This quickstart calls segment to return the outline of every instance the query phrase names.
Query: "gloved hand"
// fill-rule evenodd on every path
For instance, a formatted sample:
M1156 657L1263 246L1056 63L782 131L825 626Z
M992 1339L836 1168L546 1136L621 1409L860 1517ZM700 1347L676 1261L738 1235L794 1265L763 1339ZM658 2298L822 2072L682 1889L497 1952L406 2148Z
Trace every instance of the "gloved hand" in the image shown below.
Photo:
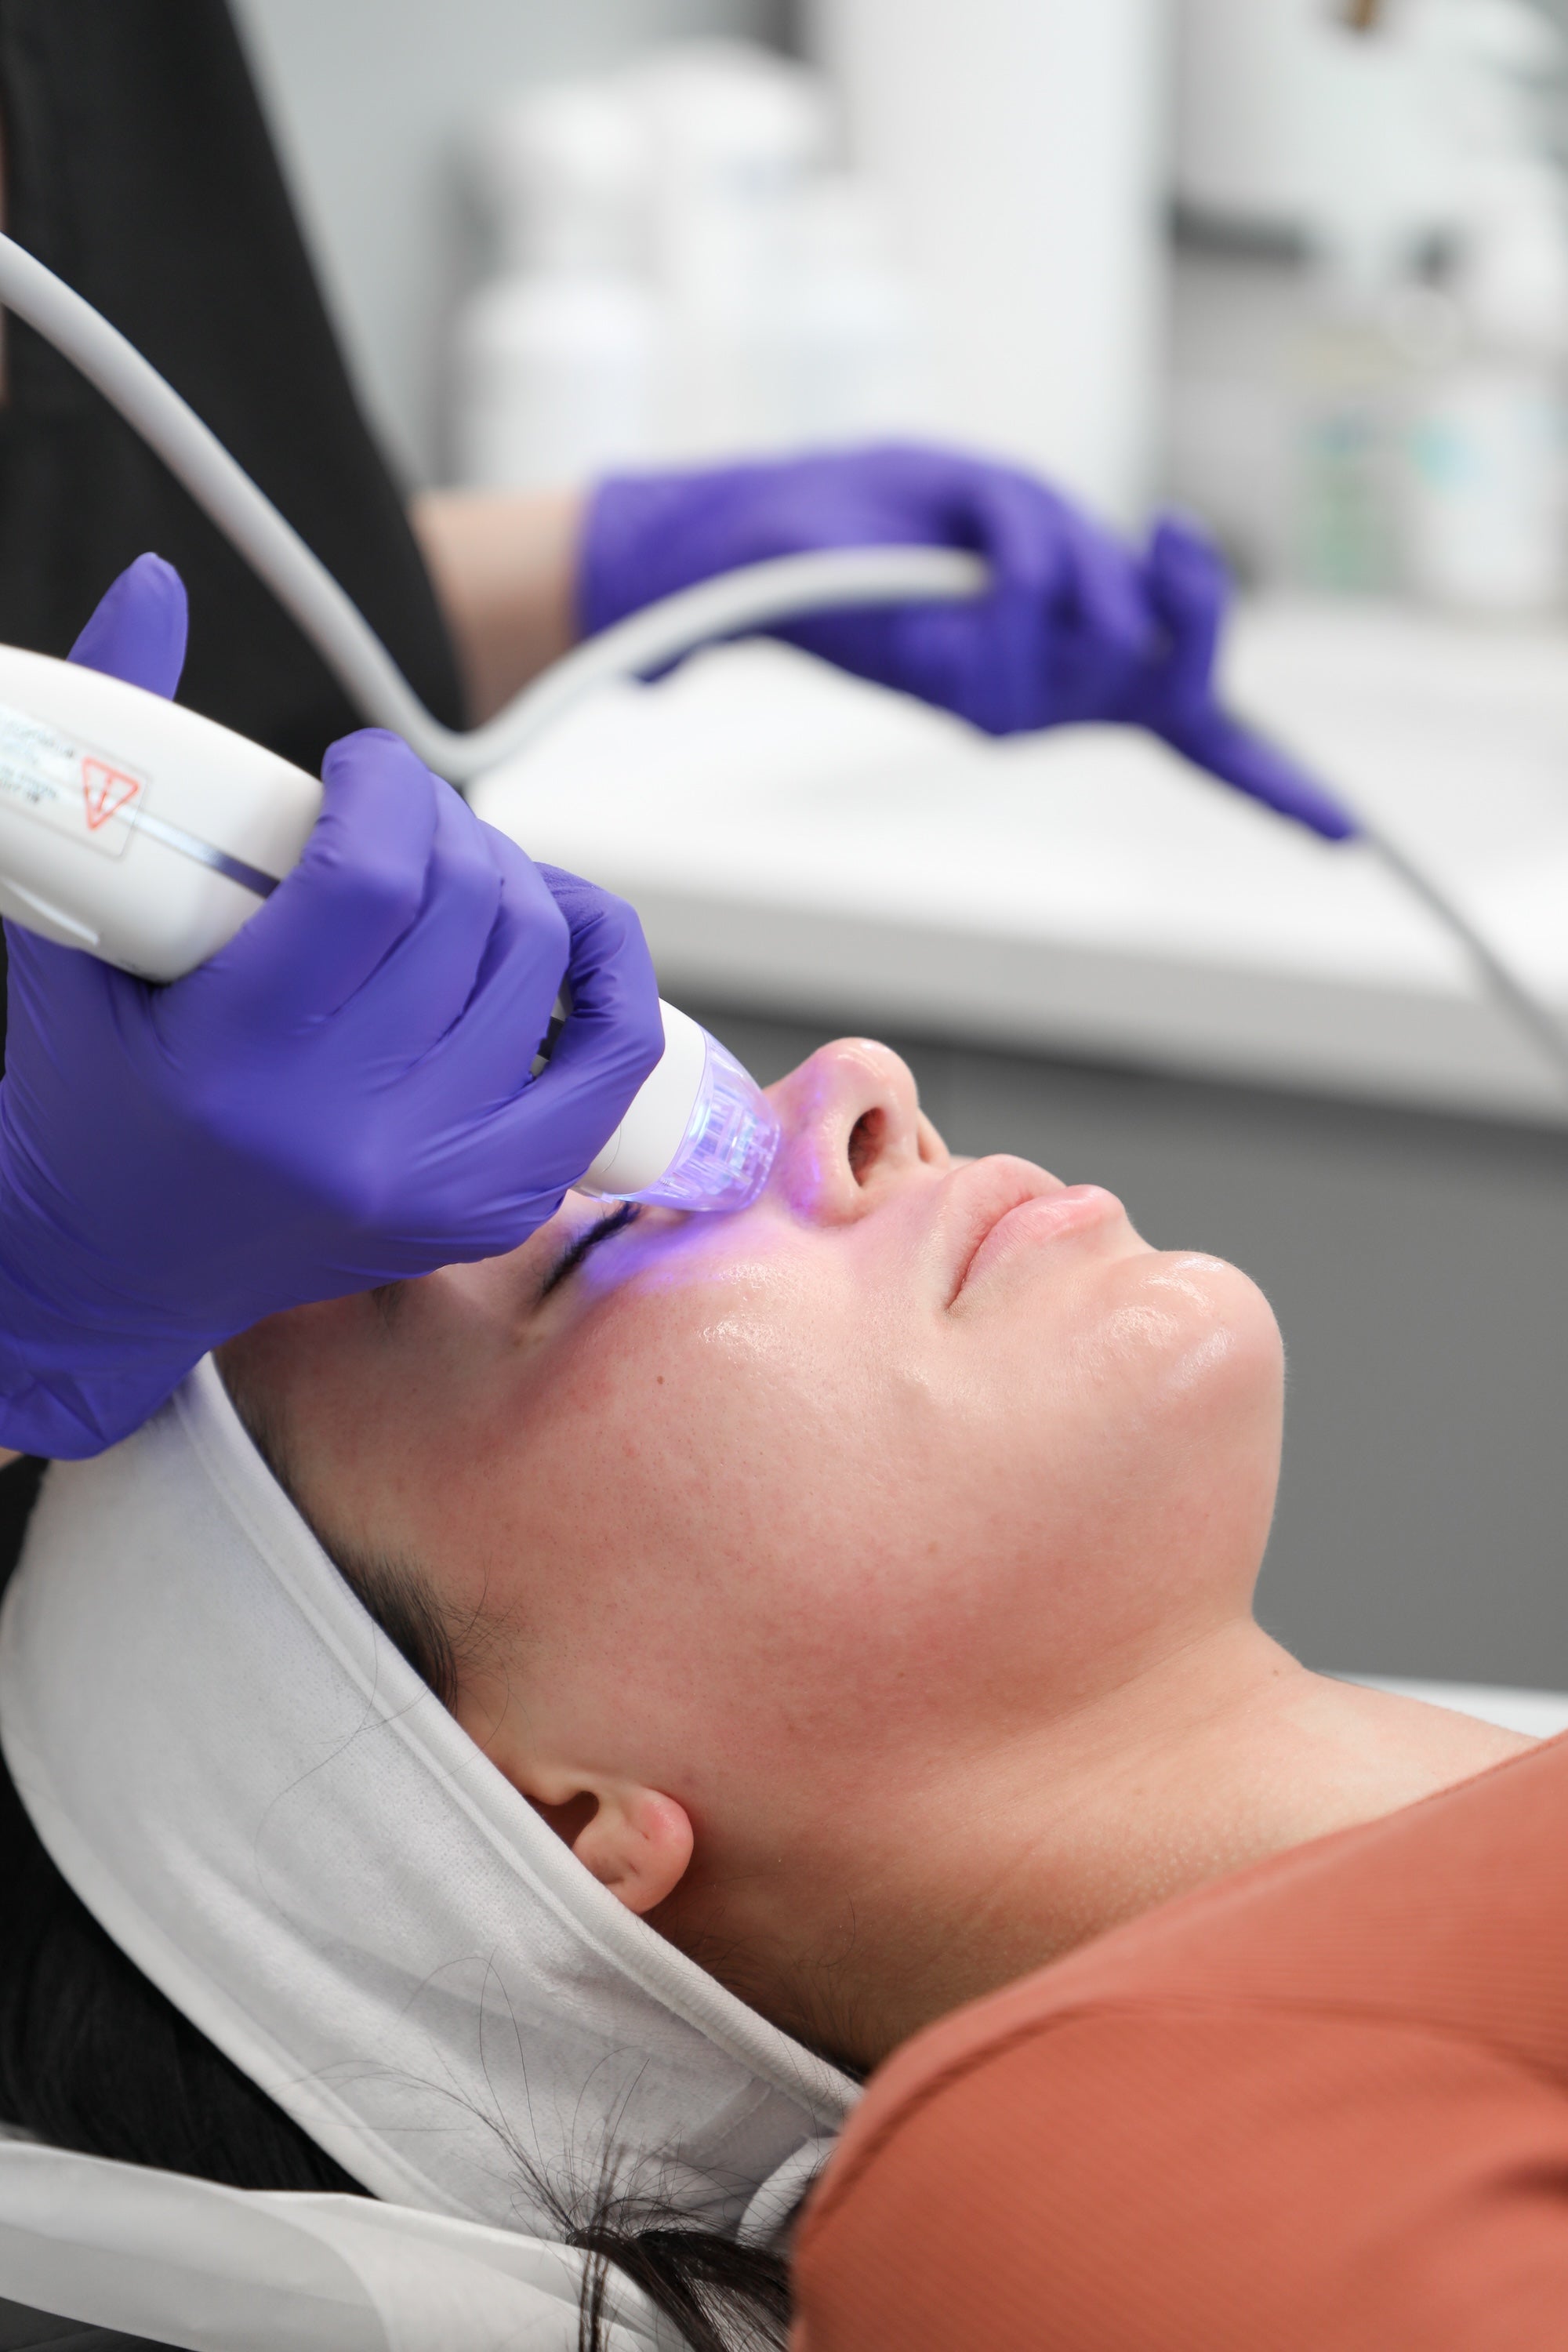
M894 446L702 471L609 478L595 489L585 518L578 576L579 625L590 635L658 598L731 568L810 549L891 543L953 546L982 553L995 574L991 593L973 602L847 611L784 625L772 633L866 678L922 697L994 735L1091 720L1142 724L1225 782L1337 838L1354 825L1310 778L1225 716L1214 700L1213 666L1228 592L1220 559L1189 524L1159 525L1145 554L1129 548L1037 479L1005 466L936 447Z
M1229 715L1215 697L1214 668L1231 591L1223 560L1203 532L1184 519L1167 516L1155 525L1143 567L1145 587L1158 631L1156 648L1136 676L1121 707L1110 716L1150 730L1209 774L1331 841L1352 837L1360 830L1354 815L1288 755Z
M393 735L369 730L333 745L323 763L324 809L300 864L223 950L176 983L159 989L7 924L10 980L5 1073L0 1083L0 1444L68 1458L91 1454L139 1425L209 1347L275 1310L511 1249L547 1218L613 1131L663 1047L656 983L637 917L622 901L532 862L475 815ZM72 656L164 695L176 687L184 646L184 591L168 565L145 555L110 589ZM564 978L574 1006L542 1074L529 1073Z

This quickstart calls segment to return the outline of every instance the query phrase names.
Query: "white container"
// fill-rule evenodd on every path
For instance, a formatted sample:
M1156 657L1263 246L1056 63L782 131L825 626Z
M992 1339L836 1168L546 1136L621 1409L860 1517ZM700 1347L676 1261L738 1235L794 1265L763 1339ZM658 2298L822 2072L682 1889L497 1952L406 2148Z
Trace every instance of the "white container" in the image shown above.
M1427 397L1410 434L1412 487L1405 520L1406 582L1416 595L1445 607L1496 615L1525 615L1556 609L1568 593L1568 498L1565 494L1568 419L1561 384L1553 373L1530 362L1480 354L1461 362Z
M1434 12L1426 0L1384 8L1384 23L1371 35L1355 31L1346 7L1319 0L1180 0L1176 21L1175 191L1185 205L1212 218L1302 236L1316 247L1394 254L1450 217L1456 194L1454 135L1445 114Z
M1451 347L1444 363L1432 367L1408 422L1405 530L1407 583L1415 593L1443 606L1500 615L1523 615L1558 608L1568 597L1568 210L1557 172L1545 164L1524 161L1494 166L1482 188L1453 294Z
M1032 465L1126 521L1141 513L1154 485L1163 360L1166 170L1165 8L1158 0L813 0L807 17L814 56L826 67L845 106L852 162L872 176L888 199L901 250L932 300L939 422L948 434Z
M468 179L500 272L473 293L459 311L453 340L452 438L455 478L468 488L508 489L576 483L606 467L646 461L654 455L662 394L659 310L646 278L647 247L647 144L637 110L616 83L607 80L569 83L519 93L483 121L469 145Z
M641 270L647 261L648 162L644 123L627 90L607 79L552 85L515 93L481 121L468 147L468 178L500 275L572 270L624 275Z
M671 457L692 460L774 448L788 438L789 339L799 205L828 151L830 110L822 82L805 68L744 43L687 43L656 53L626 78L647 141L651 268L668 322L670 362L661 438Z
M657 452L662 401L664 345L658 305L647 288L631 279L585 272L541 272L503 277L478 289L459 315L454 341L453 404L454 463L458 482L475 488L527 488L574 485L616 466L647 463Z
M781 439L795 446L831 446L930 429L933 413L931 312L910 274L896 266L882 207L865 181L846 173L823 175L804 192L798 202L790 285L784 305L785 345L780 362Z

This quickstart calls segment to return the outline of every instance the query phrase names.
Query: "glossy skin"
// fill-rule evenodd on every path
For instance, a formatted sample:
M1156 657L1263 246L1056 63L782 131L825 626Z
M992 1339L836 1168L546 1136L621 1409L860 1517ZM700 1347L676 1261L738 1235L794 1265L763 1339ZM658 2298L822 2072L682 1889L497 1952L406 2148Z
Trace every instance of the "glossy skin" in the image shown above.
M956 1164L919 1108L910 1072L884 1047L849 1040L821 1050L774 1090L786 1140L763 1201L739 1219L645 1211L540 1297L568 1241L601 1221L605 1206L572 1195L557 1221L508 1258L444 1270L386 1298L354 1297L277 1317L224 1351L231 1385L278 1420L300 1499L324 1531L416 1564L438 1595L459 1649L458 1717L607 1885L769 2011L852 2056L873 2057L912 2023L1166 1891L1316 1829L1424 1791L1421 1772L1349 1790L1331 1768L1303 1813L1295 1759L1267 1821L1213 1829L1206 1808L1216 1769L1194 1766L1200 1795L1159 1830L1134 1885L1119 1877L1152 1816L1147 1788L1181 1785L1177 1752L1280 1689L1317 1685L1252 1626L1249 1601L1272 1510L1279 1453L1283 1360L1272 1311L1247 1277L1215 1258L1151 1249L1110 1196L1007 1157ZM1042 1854L1042 1790L1111 1785L1148 1747L1136 1835L1109 1821L1080 1853ZM986 1886L1028 1873L968 1957L954 1958L979 1914L963 1885L973 1856ZM911 1922L931 1927L933 1968L916 1967Z

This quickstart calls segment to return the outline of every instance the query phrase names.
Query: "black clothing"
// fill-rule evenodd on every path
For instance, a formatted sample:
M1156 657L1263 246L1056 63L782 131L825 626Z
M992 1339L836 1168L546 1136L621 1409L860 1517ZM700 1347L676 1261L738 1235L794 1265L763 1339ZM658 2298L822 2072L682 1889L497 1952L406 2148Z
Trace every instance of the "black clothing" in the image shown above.
M370 619L418 694L448 724L461 719L455 664L399 494L371 440L345 373L233 26L221 0L0 0L0 126L8 232L97 306L175 386L310 543ZM7 404L0 412L0 641L64 654L110 579L140 552L153 548L180 570L191 595L191 640L181 699L315 771L326 744L361 721L295 625L152 454L67 362L18 320L6 320Z
M153 2344L148 2339L133 2339L115 2333L43 2315L9 2302L0 2301L0 2352L167 2352L167 2348Z
M223 0L0 0L0 139L6 230L118 325L195 409L342 582L429 708L449 724L462 719L455 660L398 491L370 437L338 350L234 27ZM5 319L5 398L0 408L0 642L64 655L110 581L142 551L153 549L177 566L191 595L190 651L179 698L315 772L327 743L362 722L312 648L163 466L69 364L17 319ZM0 1572L13 1559L32 1494L21 1467L0 1475Z

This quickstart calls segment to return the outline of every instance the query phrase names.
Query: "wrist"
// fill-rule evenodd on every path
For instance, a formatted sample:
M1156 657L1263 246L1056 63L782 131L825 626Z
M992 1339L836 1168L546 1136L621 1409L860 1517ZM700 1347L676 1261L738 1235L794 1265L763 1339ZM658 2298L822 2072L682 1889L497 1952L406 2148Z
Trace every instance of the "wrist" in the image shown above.
M575 592L580 634L588 637L663 597L744 563L788 551L784 534L756 526L757 490L783 469L771 461L746 461L725 467L607 478L594 487L582 522Z
M424 492L410 504L411 521L450 633L463 677L470 723L480 724L500 709L532 677L570 649L577 635L576 588L584 500L577 490L515 492Z

